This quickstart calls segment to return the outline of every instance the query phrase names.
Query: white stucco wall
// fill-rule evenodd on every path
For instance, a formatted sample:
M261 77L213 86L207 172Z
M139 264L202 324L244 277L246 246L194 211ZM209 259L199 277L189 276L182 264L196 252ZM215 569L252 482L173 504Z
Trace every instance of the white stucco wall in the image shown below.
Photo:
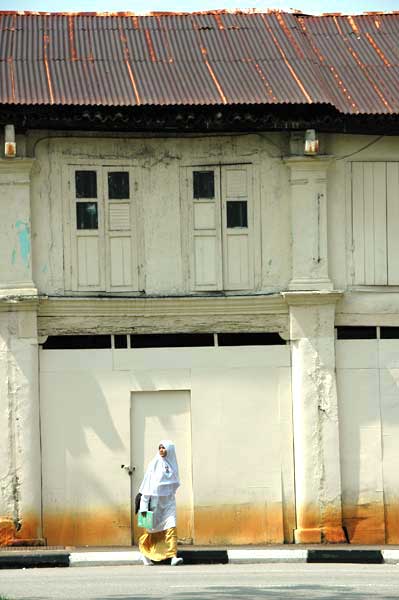
M187 530L195 542L200 544L282 542L291 540L294 526L294 492L289 346L274 347L145 349L129 350L41 350L41 425L42 429L44 534L50 544L94 544L101 537L101 544L130 544L130 493L136 493L140 481L133 480L133 490L122 465L137 464L138 456L130 456L130 448L134 447L135 423L130 421L132 396L143 392L160 393L156 413L149 413L143 429L137 435L151 436L152 421L158 415L165 434L171 437L177 414L162 409L166 390L173 396L173 392L188 391L191 455L180 459L192 466L192 508L187 506L187 493L177 497L180 517L179 537L187 537ZM193 532L187 524L194 520ZM139 465L141 473L145 465Z

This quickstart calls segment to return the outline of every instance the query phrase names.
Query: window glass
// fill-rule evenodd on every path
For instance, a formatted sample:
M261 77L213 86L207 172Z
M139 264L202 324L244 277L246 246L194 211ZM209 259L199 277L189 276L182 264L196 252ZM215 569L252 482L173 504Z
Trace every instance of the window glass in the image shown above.
M75 171L75 178L76 198L97 198L97 179L95 171Z
M98 215L97 202L77 202L76 209L77 229L98 229Z
M248 228L247 211L247 201L227 201L227 228Z
M193 171L193 197L196 199L211 199L215 197L215 192L214 171Z
M109 172L108 175L108 195L109 199L129 199L129 173L125 172Z

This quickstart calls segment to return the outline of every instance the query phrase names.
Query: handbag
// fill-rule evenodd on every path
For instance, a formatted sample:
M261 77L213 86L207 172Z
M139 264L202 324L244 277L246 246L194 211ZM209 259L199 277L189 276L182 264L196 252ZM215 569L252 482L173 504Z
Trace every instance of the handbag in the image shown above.
M140 511L138 514L138 526L144 528L148 529L152 529L153 527L153 512L151 511L147 511L145 515L145 516Z

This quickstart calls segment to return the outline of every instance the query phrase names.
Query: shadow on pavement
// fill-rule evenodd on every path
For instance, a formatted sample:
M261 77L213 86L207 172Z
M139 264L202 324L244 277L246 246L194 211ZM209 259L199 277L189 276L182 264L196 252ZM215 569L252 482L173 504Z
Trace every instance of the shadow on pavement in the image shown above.
M299 586L275 587L248 587L242 586L230 587L210 587L202 591L189 591L179 592L175 589L170 590L166 587L162 595L143 594L135 595L102 596L93 600L169 600L210 600L228 598L235 600L257 600L261 598L270 598L278 600L297 598L309 600L364 600L372 594L376 600L398 600L399 594L385 593L380 593L361 591L349 586L341 587L313 585L297 585ZM33 598L30 600L42 600Z

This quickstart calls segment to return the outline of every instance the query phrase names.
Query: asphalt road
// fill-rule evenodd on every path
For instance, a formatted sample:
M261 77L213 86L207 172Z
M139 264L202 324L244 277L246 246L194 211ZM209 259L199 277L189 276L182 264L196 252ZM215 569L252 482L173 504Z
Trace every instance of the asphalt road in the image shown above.
M281 600L299 599L306 600L320 599L327 600L356 600L365 599L390 600L399 598L399 565L268 564L264 565L218 565L175 567L148 567L134 566L49 569L0 570L0 594L11 600L180 600L218 600L230 598L244 600L274 599Z

